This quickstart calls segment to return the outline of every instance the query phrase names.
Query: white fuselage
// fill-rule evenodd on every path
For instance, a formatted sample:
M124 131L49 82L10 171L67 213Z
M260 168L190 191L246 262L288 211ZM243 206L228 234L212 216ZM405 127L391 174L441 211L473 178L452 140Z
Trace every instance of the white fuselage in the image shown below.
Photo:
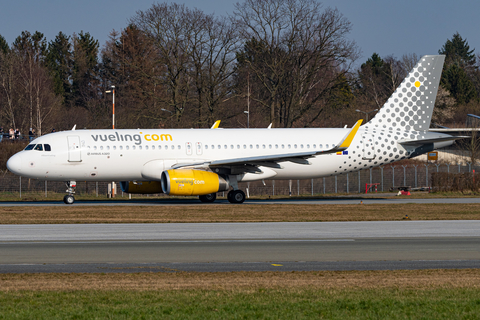
M14 155L8 162L8 168L13 172L24 177L48 180L67 181L71 180L86 181L142 181L160 178L161 172L169 169L176 164L251 157L269 155L297 153L330 149L344 137L350 129L339 128L311 129L165 129L80 130L57 132L40 137L31 142L32 145L49 144L51 151L25 150ZM250 181L264 179L297 179L314 178L345 173L382 165L409 157L416 148L401 145L398 141L412 137L424 138L432 134L425 132L413 132L366 130L362 125L348 149L340 153L318 155L308 159L311 164L303 164L287 161L278 162L281 168L264 167L260 165L261 172L238 175L238 181ZM453 143L449 141L434 145L442 147ZM434 137L446 136L438 133ZM155 166L147 165L154 162Z

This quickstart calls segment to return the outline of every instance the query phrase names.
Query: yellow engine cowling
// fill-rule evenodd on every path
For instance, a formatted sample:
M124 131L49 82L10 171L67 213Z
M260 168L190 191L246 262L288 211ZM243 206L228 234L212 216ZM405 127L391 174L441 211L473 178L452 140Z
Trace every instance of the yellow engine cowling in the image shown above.
M160 181L125 181L121 181L120 183L122 191L127 193L136 194L154 194L163 193Z
M229 186L228 182L221 176L215 173L206 171L189 169L174 169L172 170L167 170L162 172L161 181L163 192L169 195L180 195L185 196L200 195L204 195L221 191L225 191L228 190Z

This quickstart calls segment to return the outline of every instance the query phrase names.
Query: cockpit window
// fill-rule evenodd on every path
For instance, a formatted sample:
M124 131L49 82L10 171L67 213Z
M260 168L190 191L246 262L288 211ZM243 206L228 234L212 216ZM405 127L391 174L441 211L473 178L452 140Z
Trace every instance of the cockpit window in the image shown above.
M27 145L27 147L23 150L32 150L35 146L35 144L31 144Z
M51 146L48 144L44 144L44 147L45 151L51 151Z
M43 145L41 144L37 144L34 149L35 150L39 151L43 151Z

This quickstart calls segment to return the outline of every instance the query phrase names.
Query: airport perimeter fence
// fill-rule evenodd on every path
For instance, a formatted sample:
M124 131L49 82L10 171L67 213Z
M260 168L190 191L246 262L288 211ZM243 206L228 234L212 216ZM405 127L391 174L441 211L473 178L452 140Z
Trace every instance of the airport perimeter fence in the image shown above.
M401 187L420 188L431 188L435 191L455 191L467 188L474 188L478 190L477 184L480 184L480 175L475 185L475 174L480 168L469 164L465 165L455 164L400 164L383 166L351 173L322 178L298 180L271 180L239 183L240 188L247 192L249 196L263 196L288 195L292 196L303 195L328 194L351 194L356 193L375 192L397 191ZM18 194L21 198L23 193L38 193L39 197L48 195L48 192L65 193L67 188L64 182L48 181L23 178L4 171L0 176L0 192ZM108 194L108 182L93 182L77 181L76 195L94 195L104 197ZM117 181L117 196L128 196L121 192L119 183ZM474 184L468 184L464 182L473 180Z

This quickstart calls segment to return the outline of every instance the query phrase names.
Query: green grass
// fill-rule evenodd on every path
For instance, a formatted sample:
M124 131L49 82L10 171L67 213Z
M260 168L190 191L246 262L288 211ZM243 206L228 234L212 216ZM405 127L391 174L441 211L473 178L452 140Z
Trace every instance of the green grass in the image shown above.
M254 289L250 291L202 290L134 291L72 291L68 292L48 291L25 291L0 293L0 319L161 319L323 319L478 319L480 315L480 290L472 288L439 288L422 290L412 289L303 289Z

